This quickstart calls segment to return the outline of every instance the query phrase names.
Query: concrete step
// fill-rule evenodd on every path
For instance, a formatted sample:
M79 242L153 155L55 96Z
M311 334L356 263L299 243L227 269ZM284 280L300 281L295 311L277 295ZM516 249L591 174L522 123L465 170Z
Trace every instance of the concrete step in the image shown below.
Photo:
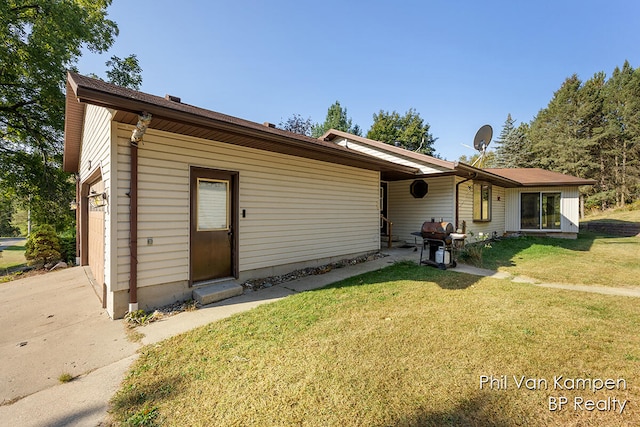
M198 289L193 290L193 299L201 305L206 305L235 296L243 294L243 287L237 283L229 281L230 282L223 282L197 288Z

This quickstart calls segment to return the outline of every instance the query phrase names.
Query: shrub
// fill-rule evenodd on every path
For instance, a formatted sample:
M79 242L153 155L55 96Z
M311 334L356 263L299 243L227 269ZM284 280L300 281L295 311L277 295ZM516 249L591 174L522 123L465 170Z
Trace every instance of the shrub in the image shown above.
M467 244L461 251L459 255L460 260L471 264L478 267L482 267L483 256L483 252L485 245L484 243L474 243L470 244Z
M72 265L75 263L76 251L76 242L75 231L74 229L70 229L58 235L59 240L60 244L60 249L61 259L67 263L67 264Z
M53 227L49 225L43 225L30 235L25 245L25 257L31 265L43 265L56 262L61 259L60 246L60 241Z

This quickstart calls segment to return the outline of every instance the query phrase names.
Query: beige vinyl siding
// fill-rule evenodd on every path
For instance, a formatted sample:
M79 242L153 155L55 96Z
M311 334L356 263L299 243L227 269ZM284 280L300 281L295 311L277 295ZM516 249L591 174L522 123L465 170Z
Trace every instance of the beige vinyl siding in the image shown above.
M379 173L356 168L156 131L148 130L139 149L139 221L138 278L140 287L189 280L189 167L194 166L239 172L239 212L246 211L246 217L239 216L239 272L324 258L379 250ZM128 209L129 145L130 126L118 125L118 156L121 175L118 191L120 203L118 243L119 264L123 266L118 275L119 286L123 289L128 285ZM153 245L146 245L149 238L153 238Z
M112 177L112 159L110 149L110 142L112 129L111 124L112 112L106 108L90 105L86 105L84 122L82 147L79 170L80 181L84 183L89 176L97 169L101 170L104 189L108 196L108 201L110 201ZM103 274L93 273L97 276L102 276L109 290L112 275L111 262L111 235L105 230L110 230L112 226L112 208L108 202L104 208L104 270Z
M455 219L454 200L454 176L446 177L424 178L428 185L428 193L424 198L416 199L410 193L410 186L413 180L394 181L388 183L388 216L393 225L393 235L402 241L413 243L416 237L410 233L420 231L423 222L430 221L432 217L439 222L441 218L445 221L453 223Z
M434 168L425 163L421 163L406 157L403 157L391 152L375 148L368 145L345 139L337 142L337 144L369 155L399 164L412 167L420 170L423 174L440 173L442 170Z
M534 187L507 189L506 198L507 198L506 215L506 230L514 232L521 230L520 223L520 194L541 192L546 193L561 193L561 230L543 230L547 232L579 233L579 194L578 187L572 186L566 186L564 187Z
M580 214L579 207L580 204L579 199L579 191L578 187L565 187L562 189L561 200L561 229L563 232L578 233L579 229Z
M189 192L189 168L170 160L154 160L145 155L150 135L149 130L139 147L138 178L138 286L141 287L163 283L179 282L188 280ZM118 125L118 164L120 177L118 189L118 290L128 289L129 269L129 198L127 194L130 188L130 148L129 143L130 129L123 130L122 125ZM152 238L152 245L147 240Z
M462 222L466 221L466 231L468 238L468 242L476 241L481 236L490 236L495 233L501 237L505 232L505 211L506 203L505 188L494 185L491 186L491 221L483 222L473 222L473 188L474 180L463 182L459 187L459 223L458 227L462 229ZM457 183L464 180L459 177L455 179Z
M88 105L86 106L83 133L83 139L79 170L80 178L82 182L98 168L102 167L103 175L108 175L110 171L110 161L109 142L111 135L111 112L105 108ZM105 185L108 189L108 184L106 181ZM103 176L104 181L108 179Z

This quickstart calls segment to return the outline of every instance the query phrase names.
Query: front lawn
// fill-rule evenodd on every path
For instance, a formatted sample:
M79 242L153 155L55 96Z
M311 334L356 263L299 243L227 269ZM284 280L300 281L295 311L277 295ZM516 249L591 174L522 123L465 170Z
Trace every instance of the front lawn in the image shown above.
M6 248L1 252L0 259L0 273L4 273L7 269L23 265L26 265L27 261L24 256L25 248L25 244L21 245L17 245Z
M575 240L565 239L534 237L506 238L496 242L492 242L482 250L482 261L479 266L490 269L504 271L514 275L527 276L544 282L595 285L619 287L640 287L640 237L617 237L605 236L582 231Z
M401 263L311 292L302 293L144 348L112 403L115 418L130 425L205 426L353 426L532 425L619 426L640 424L640 317L637 299L549 289ZM593 391L577 380L588 379L591 385L610 378L616 381L614 389ZM609 402L608 410L586 410L587 403L575 408L575 399ZM550 399L563 396L569 403L560 410L549 410ZM611 401L626 402L622 414L620 402L612 408ZM560 378L561 391L554 379Z

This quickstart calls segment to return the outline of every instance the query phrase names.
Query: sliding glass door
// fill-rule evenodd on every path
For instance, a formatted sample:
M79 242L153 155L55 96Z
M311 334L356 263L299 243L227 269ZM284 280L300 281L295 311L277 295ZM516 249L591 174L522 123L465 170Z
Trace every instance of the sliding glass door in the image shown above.
M520 216L522 230L561 230L561 202L561 193L550 193L536 192L534 193L521 193Z

